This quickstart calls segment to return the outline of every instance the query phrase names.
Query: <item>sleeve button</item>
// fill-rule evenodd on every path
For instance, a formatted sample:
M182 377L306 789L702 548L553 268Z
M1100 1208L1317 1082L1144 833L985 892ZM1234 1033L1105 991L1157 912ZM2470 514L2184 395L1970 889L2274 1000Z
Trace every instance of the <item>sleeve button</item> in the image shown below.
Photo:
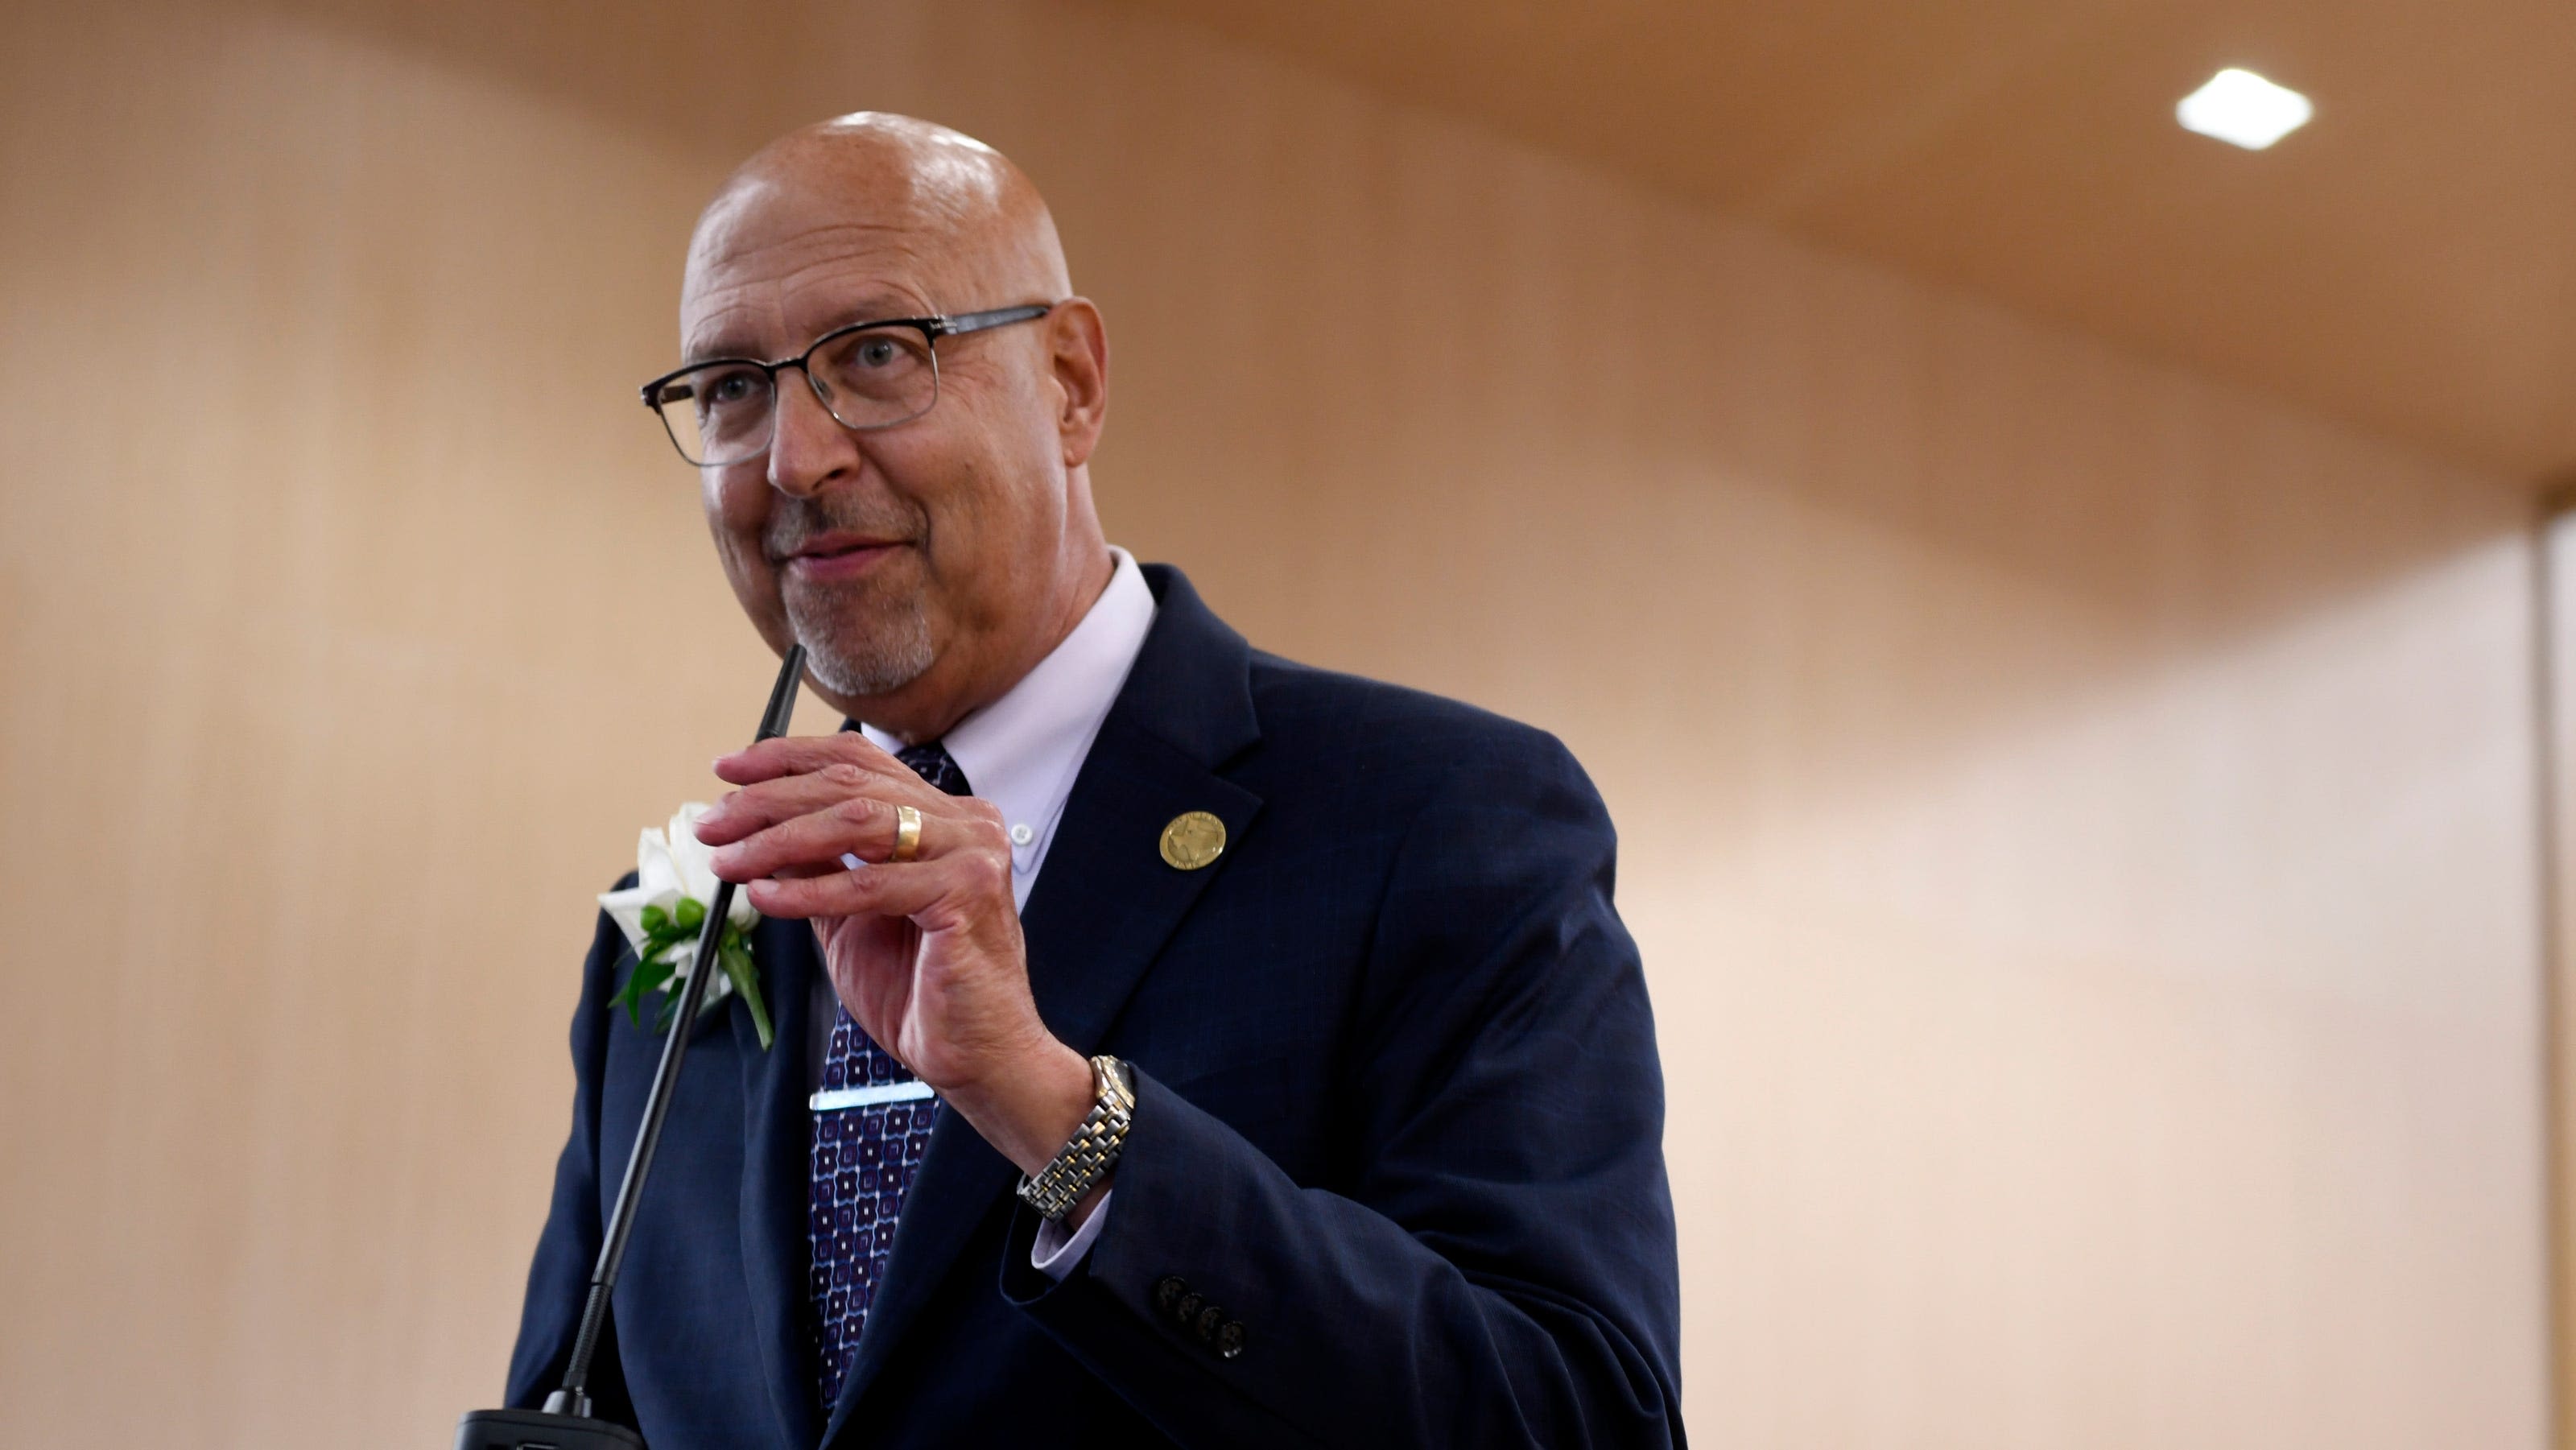
M1177 1319L1186 1326L1194 1320L1205 1301L1203 1297L1194 1291L1181 1296L1172 1311Z
M1246 1336L1245 1328L1240 1321L1228 1321L1215 1331L1214 1346L1219 1357L1226 1360L1233 1360L1243 1352Z
M1166 1275L1157 1281L1153 1289L1153 1298L1157 1307L1168 1313L1176 1312L1176 1308L1182 1297L1188 1293L1188 1285L1184 1279L1176 1275Z
M1190 1326L1201 1342L1213 1343L1220 1325L1226 1322L1224 1311L1218 1304L1210 1303L1203 1305Z

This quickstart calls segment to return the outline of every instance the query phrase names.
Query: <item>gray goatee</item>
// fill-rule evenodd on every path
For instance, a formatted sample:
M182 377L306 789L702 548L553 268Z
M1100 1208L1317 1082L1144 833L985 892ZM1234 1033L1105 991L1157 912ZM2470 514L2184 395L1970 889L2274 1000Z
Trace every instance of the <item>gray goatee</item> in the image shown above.
M874 576L828 584L809 584L783 574L782 600L797 640L807 648L812 675L835 694L868 697L892 693L920 677L933 663L934 650L917 579L908 585ZM775 503L764 533L764 547L776 568L815 537L841 529L873 539L906 541L915 547L915 565L927 570L927 519L919 509L891 497L867 497L837 492L817 498L783 498Z

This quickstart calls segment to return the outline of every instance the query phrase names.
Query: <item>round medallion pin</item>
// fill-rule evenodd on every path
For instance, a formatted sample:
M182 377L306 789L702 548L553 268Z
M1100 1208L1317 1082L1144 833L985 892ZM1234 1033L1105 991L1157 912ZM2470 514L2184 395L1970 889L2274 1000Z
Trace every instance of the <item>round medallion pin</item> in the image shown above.
M1222 853L1226 844L1226 828L1215 815L1202 811L1189 811L1173 818L1160 835L1160 853L1168 865L1184 871L1198 870L1214 862Z

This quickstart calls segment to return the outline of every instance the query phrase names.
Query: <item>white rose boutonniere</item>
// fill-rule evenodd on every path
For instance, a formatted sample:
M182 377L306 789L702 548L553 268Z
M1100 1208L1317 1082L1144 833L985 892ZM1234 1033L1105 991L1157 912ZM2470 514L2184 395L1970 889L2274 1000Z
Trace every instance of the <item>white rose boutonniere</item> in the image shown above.
M656 1031L667 1030L697 953L701 929L719 883L711 867L712 849L699 842L694 826L710 807L694 801L683 805L664 829L645 828L639 836L638 882L632 887L599 895L599 905L621 929L638 960L611 1005L623 1005L639 1027L645 995L659 989L663 994L654 1025ZM772 1044L773 1031L752 959L748 930L760 915L739 892L732 900L718 950L720 974L708 986L702 1011L710 1011L733 992L743 996L764 1050Z

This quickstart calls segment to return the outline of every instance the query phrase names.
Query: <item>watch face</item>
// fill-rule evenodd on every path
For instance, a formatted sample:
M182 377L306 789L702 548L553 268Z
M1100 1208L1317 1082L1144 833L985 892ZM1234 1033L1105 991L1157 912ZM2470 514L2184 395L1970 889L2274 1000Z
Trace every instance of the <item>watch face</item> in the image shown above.
M1135 1095L1134 1082L1130 1065L1120 1059L1105 1057L1100 1060L1104 1069L1122 1096L1132 1102Z

